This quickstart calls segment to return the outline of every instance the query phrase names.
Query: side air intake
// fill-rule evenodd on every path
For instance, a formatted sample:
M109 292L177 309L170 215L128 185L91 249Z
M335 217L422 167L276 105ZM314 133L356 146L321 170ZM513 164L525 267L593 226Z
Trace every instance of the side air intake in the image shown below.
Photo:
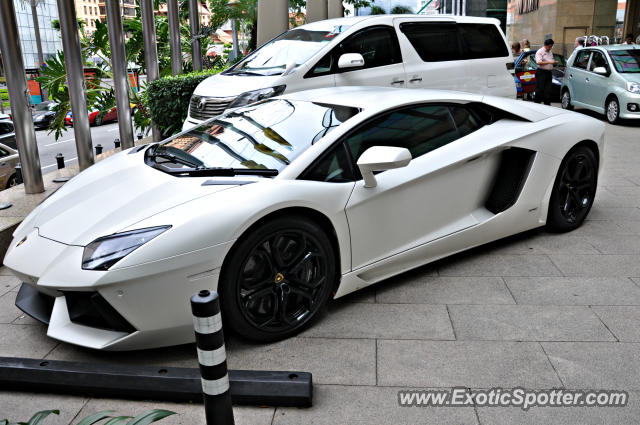
M525 182L536 152L527 149L517 148L510 148L501 153L500 163L495 177L493 185L484 207L495 215L511 207L517 201Z

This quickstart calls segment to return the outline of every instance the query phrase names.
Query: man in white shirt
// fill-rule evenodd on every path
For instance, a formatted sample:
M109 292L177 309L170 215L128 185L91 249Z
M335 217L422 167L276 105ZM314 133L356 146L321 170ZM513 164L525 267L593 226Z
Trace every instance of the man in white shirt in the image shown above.
M585 43L585 39L583 37L579 37L575 39L574 51L575 50L579 50L583 48Z
M536 71L536 83L535 102L537 103L544 102L545 105L550 105L550 97L552 85L552 71L553 67L557 62L554 60L553 53L551 52L554 42L551 38L544 41L544 45L535 53L535 58L538 68Z

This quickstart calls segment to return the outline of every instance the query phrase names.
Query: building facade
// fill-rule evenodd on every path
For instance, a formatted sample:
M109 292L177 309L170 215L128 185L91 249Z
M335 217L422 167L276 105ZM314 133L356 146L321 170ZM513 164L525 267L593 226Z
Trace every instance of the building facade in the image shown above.
M86 34L92 34L96 29L95 22L100 19L99 0L75 0L75 6L77 18L78 20L82 19L85 23L84 30Z
M121 13L123 18L131 18L137 16L136 10L137 4L136 0L120 0ZM106 15L105 0L98 0L99 18L101 22L106 23Z
M35 69L40 68L41 64L39 63L35 32L30 3L19 0L13 0L15 8L19 34L23 56L25 69ZM44 60L56 55L58 50L62 50L62 43L59 32L52 27L52 21L59 19L57 4L56 0L41 0L37 7L39 27Z

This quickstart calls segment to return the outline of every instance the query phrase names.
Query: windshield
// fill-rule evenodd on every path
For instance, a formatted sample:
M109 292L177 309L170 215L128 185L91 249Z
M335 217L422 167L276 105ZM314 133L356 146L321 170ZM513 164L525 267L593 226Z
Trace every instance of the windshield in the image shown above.
M285 33L263 46L232 69L226 72L227 75L234 75L246 73L260 75L278 75L283 73L289 64L301 65L330 42L338 35L347 29L348 25L341 25L324 28L319 28L317 24L310 28L296 28Z
M38 104L35 106L35 110L38 111L52 111L54 108L56 104L54 103L43 103L45 102Z
M628 50L615 50L609 52L611 58L617 71L621 73L640 73L640 49Z
M566 65L566 58L563 56L559 54L555 54L554 52L553 56L555 61L556 59L557 63L555 66L565 67Z
M264 169L282 170L315 142L345 121L358 113L359 109L351 107L281 99L271 99L232 111L161 144L156 151L157 154L171 154L183 161L205 167ZM171 168L187 167L181 163L172 163Z

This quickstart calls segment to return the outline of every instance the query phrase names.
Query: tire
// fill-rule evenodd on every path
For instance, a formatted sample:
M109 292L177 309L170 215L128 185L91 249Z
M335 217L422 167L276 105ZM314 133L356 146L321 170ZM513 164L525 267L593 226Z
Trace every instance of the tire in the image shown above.
M95 119L94 121L94 125L97 126L101 126L103 123L103 116L100 114L98 114Z
M7 181L6 187L7 189L13 187L17 185L17 178L16 174L13 174Z
M561 163L550 199L547 221L547 229L556 232L567 232L578 228L587 216L593 204L596 192L597 182L598 163L592 150L584 146L578 146L569 151Z
M620 108L617 98L611 96L607 101L605 108L605 113L607 120L610 124L615 124L619 122Z
M570 93L568 89L567 89L562 92L561 99L561 103L562 109L571 110L575 109L574 108L574 107L571 103L571 97Z
M259 342L272 342L295 335L305 328L321 315L325 308L338 276L332 244L322 228L307 219L297 216L285 216L266 222L243 236L229 254L223 267L219 288L222 309L226 324L242 337Z

